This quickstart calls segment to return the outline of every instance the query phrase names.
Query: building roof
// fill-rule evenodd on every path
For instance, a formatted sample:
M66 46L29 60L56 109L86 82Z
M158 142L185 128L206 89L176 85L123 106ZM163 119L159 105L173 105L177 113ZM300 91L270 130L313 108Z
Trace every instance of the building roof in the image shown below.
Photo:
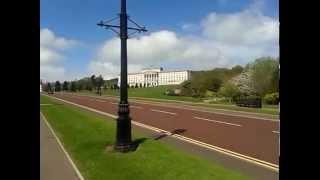
M189 70L174 70L170 71L161 71L157 73L167 73L174 72L178 72L191 71ZM142 74L144 74L144 72L139 72L135 73L128 73L128 75Z

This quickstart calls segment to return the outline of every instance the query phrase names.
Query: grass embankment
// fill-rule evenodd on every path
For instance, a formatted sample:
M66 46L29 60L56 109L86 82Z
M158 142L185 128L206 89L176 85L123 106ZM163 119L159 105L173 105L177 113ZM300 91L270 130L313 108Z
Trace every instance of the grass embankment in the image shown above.
M205 180L209 179L214 180L231 180L249 179L237 172L232 171L201 158L188 154L162 142L148 139L143 142L136 151L124 154L113 152L109 152L105 151L105 147L113 143L115 139L115 122L110 119L106 121L106 118L91 112L85 111L75 107L70 106L41 95L41 103L54 105L48 106L41 106L41 110L51 125L80 170L86 180L100 180L111 179L123 180L127 179L148 180L172 180L186 180L201 179ZM144 136L138 132L134 132L134 138L141 138Z
M132 98L133 99L138 99L155 101L164 102L168 102L172 101L184 103L189 105L198 106L210 107L212 108L239 111L258 113L276 115L280 114L279 113L279 111L278 106L274 105L264 105L264 103L262 109L252 108L240 107L232 104L222 103L204 103L200 98L196 98L183 96L169 96L164 94L165 90L169 88L173 88L175 86L157 86L159 87L141 88L129 88L128 91L128 96ZM119 91L117 90L113 90L107 89L109 90L103 90L102 95L113 96L119 96ZM90 92L91 91L81 91L82 94L97 95L94 91Z
M193 102L201 102L201 100L200 98L196 98L184 96L169 96L164 94L167 89L177 87L173 85L169 86L162 86L143 88L129 88L128 91L128 96L131 97L136 97L153 98L157 99L174 100L186 101ZM114 90L106 89L108 90L103 90L103 94L115 96L119 96L119 92L118 90Z

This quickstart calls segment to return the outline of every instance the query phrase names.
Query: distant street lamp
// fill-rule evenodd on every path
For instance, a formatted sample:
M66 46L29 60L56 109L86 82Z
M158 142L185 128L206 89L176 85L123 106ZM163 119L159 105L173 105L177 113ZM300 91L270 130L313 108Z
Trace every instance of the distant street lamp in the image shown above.
M128 101L127 80L127 48L128 30L134 30L134 32L128 35L133 34L137 32L145 32L147 31L145 27L141 27L127 16L126 7L126 0L121 0L121 13L119 14L120 20L120 25L115 25L107 24L119 17L115 18L108 21L98 23L97 25L111 30L120 36L121 42L121 64L120 87L120 99L118 111L116 143L114 147L115 150L121 152L125 152L133 150L136 146L132 143L131 130L131 119L129 115L130 114ZM127 27L128 20L133 23L137 27ZM115 29L120 29L120 32L119 32Z

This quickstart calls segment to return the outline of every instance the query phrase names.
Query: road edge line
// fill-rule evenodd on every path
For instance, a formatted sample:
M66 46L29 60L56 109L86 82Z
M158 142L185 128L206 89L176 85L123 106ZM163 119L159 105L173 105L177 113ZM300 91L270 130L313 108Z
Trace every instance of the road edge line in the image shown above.
M166 134L186 142L192 143L196 145L210 149L220 153L240 159L251 163L257 165L270 169L274 171L279 172L279 166L275 164L271 163L261 160L248 156L235 152L216 146L209 144L196 140L183 136L175 134L173 134L165 130L164 130L154 127L140 123L135 121L130 121L132 122L132 124L148 129L158 132L162 132L166 133ZM86 106L81 105L68 101L54 97L46 95L45 96L70 104L89 110L97 113L111 117L116 119L118 116L108 113L97 110L94 109Z

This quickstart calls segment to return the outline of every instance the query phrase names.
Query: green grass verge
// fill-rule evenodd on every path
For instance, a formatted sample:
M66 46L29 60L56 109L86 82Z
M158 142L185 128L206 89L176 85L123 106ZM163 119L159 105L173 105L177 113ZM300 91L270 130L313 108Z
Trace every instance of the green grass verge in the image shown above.
M105 117L68 105L62 103L41 95L41 103L54 104L50 106L41 106L41 110L51 125L80 170L86 180L113 180L111 179L122 180L134 179L141 180L192 180L197 179L202 180L236 180L249 179L238 172L231 171L219 165L207 160L181 151L172 146L159 141L148 139L141 144L138 149L134 152L124 154L113 152L109 152L105 151L105 147L113 143L115 139L115 121L109 120ZM144 136L138 132L134 132L134 138L141 138Z
M181 103L187 103L188 105L208 107L219 109L231 110L238 111L258 113L265 114L275 115L279 115L279 111L278 106L274 105L265 105L260 109L254 108L240 107L232 104L220 103L203 103L201 99L200 98L196 98L183 96L168 96L164 94L164 93L166 89L174 87L175 86L157 86L159 87L141 88L129 88L128 91L128 96L133 98L134 99L151 100L149 101L166 102L174 101L178 102L181 101ZM104 95L111 96L119 96L119 91L115 90L113 90L107 89L109 90L104 90L102 94ZM82 91L79 93L84 94L93 95L97 95L96 93L88 91Z
M177 86L173 85L166 86L164 84L163 86L152 87L144 88L129 88L128 91L128 96L131 97L135 97L154 98L159 99L176 100L194 102L201 102L201 100L200 98L196 98L184 96L168 96L163 93L168 89L171 89ZM118 96L119 96L119 92L120 91L107 89L108 90L103 90L103 94L107 95Z

